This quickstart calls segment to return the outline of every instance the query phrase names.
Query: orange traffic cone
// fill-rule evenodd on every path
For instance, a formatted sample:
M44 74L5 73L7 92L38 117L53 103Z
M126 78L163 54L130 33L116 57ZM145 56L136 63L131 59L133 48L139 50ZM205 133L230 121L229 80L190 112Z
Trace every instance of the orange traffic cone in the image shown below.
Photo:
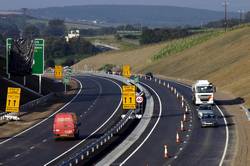
M180 138L178 132L176 134L176 143L180 143Z
M183 117L183 121L186 122L186 114L184 112Z
M168 149L167 145L164 145L164 157L165 159L169 158Z
M184 127L182 119L181 122L181 131L184 131Z

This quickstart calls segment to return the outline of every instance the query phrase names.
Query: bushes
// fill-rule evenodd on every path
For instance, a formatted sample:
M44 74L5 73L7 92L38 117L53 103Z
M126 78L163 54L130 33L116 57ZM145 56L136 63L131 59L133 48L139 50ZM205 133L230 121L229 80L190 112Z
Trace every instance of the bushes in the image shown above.
M161 29L159 28L153 29L149 29L145 28L144 30L143 28L142 34L140 39L140 43L142 44L146 44L155 43L163 41L175 39L188 36L189 35L194 34L187 29L175 28L165 28Z

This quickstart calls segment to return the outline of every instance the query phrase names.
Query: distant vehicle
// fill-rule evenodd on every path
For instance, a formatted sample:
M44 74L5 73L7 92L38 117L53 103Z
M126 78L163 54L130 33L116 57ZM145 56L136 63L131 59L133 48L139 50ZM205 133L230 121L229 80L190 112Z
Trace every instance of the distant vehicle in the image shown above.
M217 124L217 118L215 114L213 113L215 112L204 112L201 117L201 119L200 117L201 127L206 127L210 126L215 127Z
M195 105L206 104L214 104L214 92L216 92L216 88L213 85L213 84L206 80L198 80L194 85L193 83L192 90L192 98L193 102Z
M107 69L109 70L106 70L106 74L112 74L112 70L111 69Z
M66 137L75 138L79 137L79 131L78 126L81 124L77 122L77 117L75 113L72 113L68 112L66 113L59 113L55 115L53 127L53 131L55 138L62 138Z
M153 78L153 74L150 72L149 72L145 74L147 79L152 79Z

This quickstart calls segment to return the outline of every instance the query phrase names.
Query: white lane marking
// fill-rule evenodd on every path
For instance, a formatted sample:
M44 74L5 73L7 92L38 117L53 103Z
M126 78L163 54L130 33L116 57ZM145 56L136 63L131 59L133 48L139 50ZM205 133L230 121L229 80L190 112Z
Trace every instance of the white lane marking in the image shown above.
M35 148L33 145L32 147L30 147L31 150Z
M43 143L47 141L47 139L45 139L42 141Z
M156 122L151 130L147 136L137 148L120 164L120 166L126 163L127 161L128 160L139 150L148 139L152 133L155 129L157 125L159 122L162 112L162 105L161 100L159 96L156 91L149 86L143 83L140 84L144 84L142 85L146 86L152 90L156 95L158 99L160 107L160 109L158 117Z
M4 141L0 142L0 146L1 145L13 139L14 138L15 138L27 132L43 123L49 119L62 110L74 101L79 95L82 90L82 85L80 81L74 78L72 79L76 80L80 85L80 90L78 92L71 101L70 101L57 111L55 112L47 118L36 124L20 133Z
M225 145L222 157L220 161L219 166L222 166L226 155L228 146L229 138L229 134L228 123L223 112L219 107L219 106L215 104L216 107L219 111L223 118L226 128L226 138ZM191 87L185 84L179 82L171 81L176 83L178 84L186 87L190 89L191 89Z
M93 132L87 137L83 140L78 143L66 151L50 161L47 163L43 165L46 166L58 159L72 150L84 142L89 138L95 134L97 132L105 125L107 125L105 124L109 122L109 121L115 114L119 109L122 103L122 98L121 98L119 103L117 107L111 116L100 126ZM106 79L107 80L112 82L118 86L120 90L121 93L122 91L121 86L112 80ZM105 79L104 77L103 79Z
M20 155L21 154L17 154L16 156L15 154L15 158L19 157Z
M225 158L228 146L229 138L229 132L228 125L226 124L228 124L223 112L222 111L216 104L217 109L220 111L220 112L223 117L225 125L226 125L226 140L223 154L221 160L219 164L219 166L222 166Z

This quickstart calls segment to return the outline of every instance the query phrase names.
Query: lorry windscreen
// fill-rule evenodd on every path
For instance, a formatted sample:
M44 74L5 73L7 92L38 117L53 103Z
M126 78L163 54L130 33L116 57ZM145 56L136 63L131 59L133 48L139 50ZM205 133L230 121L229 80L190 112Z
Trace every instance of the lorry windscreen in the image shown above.
M197 88L197 92L200 93L213 93L213 87L211 86L198 86Z

